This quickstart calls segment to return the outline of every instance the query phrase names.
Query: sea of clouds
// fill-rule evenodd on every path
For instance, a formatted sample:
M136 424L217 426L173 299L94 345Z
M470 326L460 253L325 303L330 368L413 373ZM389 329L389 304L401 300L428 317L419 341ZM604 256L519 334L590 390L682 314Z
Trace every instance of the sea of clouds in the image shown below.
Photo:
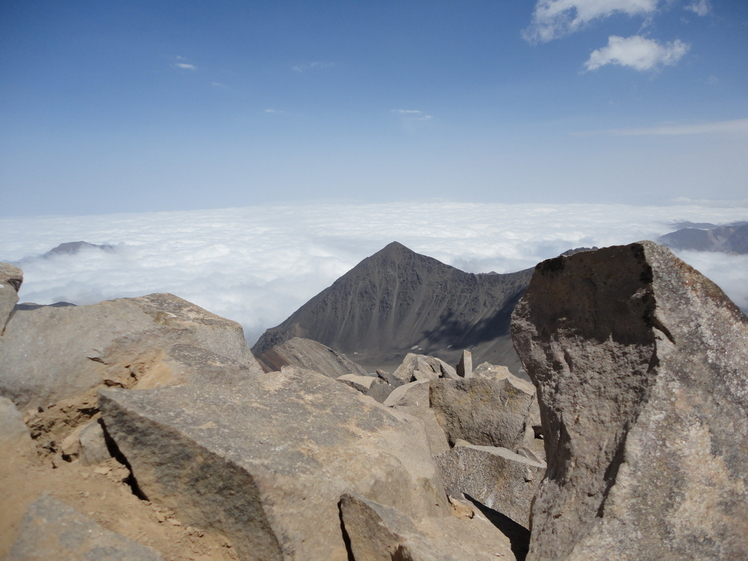
M571 248L622 244L654 238L677 229L682 222L724 224L748 219L747 207L725 208L691 205L653 207L581 204L549 205L531 204L515 205L436 202L420 204L332 204L269 206L200 211L162 212L73 217L63 216L0 218L0 260L17 263L25 272L20 301L46 304L63 301L82 305L119 297L132 297L157 292L171 292L220 315L241 322L251 345L265 329L279 324L295 310L365 258L395 240L414 250L469 272L511 272L524 269ZM748 256L688 251L676 254L716 282L744 310L748 309ZM88 248L77 253L40 257L60 243L78 241L113 245L114 251Z

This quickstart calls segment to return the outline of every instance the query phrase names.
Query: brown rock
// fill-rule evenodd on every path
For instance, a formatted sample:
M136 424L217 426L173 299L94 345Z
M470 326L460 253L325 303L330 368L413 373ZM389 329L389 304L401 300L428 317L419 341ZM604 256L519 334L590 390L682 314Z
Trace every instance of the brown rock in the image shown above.
M744 559L748 548L748 376L748 319L712 282L672 255L670 251L649 241L547 260L537 266L530 287L513 316L513 338L525 368L538 388L548 461L547 475L533 506L533 530L528 560L647 559Z

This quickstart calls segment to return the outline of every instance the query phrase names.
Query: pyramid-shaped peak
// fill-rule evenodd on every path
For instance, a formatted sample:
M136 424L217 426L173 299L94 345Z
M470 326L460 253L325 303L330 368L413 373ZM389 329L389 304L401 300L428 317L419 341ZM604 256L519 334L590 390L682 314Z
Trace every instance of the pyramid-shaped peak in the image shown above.
M395 240L387 245L381 250L375 254L380 256L395 255L410 254L414 254L415 252L409 248Z

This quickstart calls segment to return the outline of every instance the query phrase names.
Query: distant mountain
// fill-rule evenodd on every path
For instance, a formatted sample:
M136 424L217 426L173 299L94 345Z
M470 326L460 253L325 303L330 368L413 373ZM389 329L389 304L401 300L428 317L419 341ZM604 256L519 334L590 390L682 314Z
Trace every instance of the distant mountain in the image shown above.
M426 256L418 254L397 242L393 242L377 253L364 260L300 308L280 325L266 331L251 350L259 358L273 347L295 337L312 339L345 354L350 358L370 369L397 367L408 352L434 355L450 363L456 363L462 350L468 348L472 350L475 364L485 361L508 366L513 372L518 372L521 367L509 337L510 317L515 305L527 288L533 269L509 274L473 274L464 272Z
M111 252L115 250L114 246L107 244L101 244L103 245L89 243L84 241L80 241L76 242L68 242L62 243L44 254L42 257L49 257L54 255L67 254L77 254L83 249L99 249L107 252Z
M674 249L685 250L708 251L742 254L748 254L748 222L739 222L733 224L721 226L715 226L708 224L695 224L678 230L660 237L657 242Z

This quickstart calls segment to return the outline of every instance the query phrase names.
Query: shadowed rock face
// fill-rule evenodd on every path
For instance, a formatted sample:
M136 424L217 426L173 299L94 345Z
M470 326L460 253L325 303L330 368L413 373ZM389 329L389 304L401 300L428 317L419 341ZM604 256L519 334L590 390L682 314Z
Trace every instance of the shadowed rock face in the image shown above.
M466 273L428 257L415 253L397 242L393 242L376 254L364 260L329 287L309 301L280 325L265 332L252 350L257 356L295 336L312 339L346 354L367 367L391 366L399 364L407 353L417 349L419 353L436 356L455 365L463 348L472 348L477 360L505 364L517 372L519 364L509 338L509 325L511 312L529 282L532 270L503 275Z
M517 351L537 388L549 468L533 505L530 559L742 559L748 549L748 496L745 484L748 472L748 319L717 286L663 248L649 241L549 260L538 265L529 288L514 312L512 330Z

